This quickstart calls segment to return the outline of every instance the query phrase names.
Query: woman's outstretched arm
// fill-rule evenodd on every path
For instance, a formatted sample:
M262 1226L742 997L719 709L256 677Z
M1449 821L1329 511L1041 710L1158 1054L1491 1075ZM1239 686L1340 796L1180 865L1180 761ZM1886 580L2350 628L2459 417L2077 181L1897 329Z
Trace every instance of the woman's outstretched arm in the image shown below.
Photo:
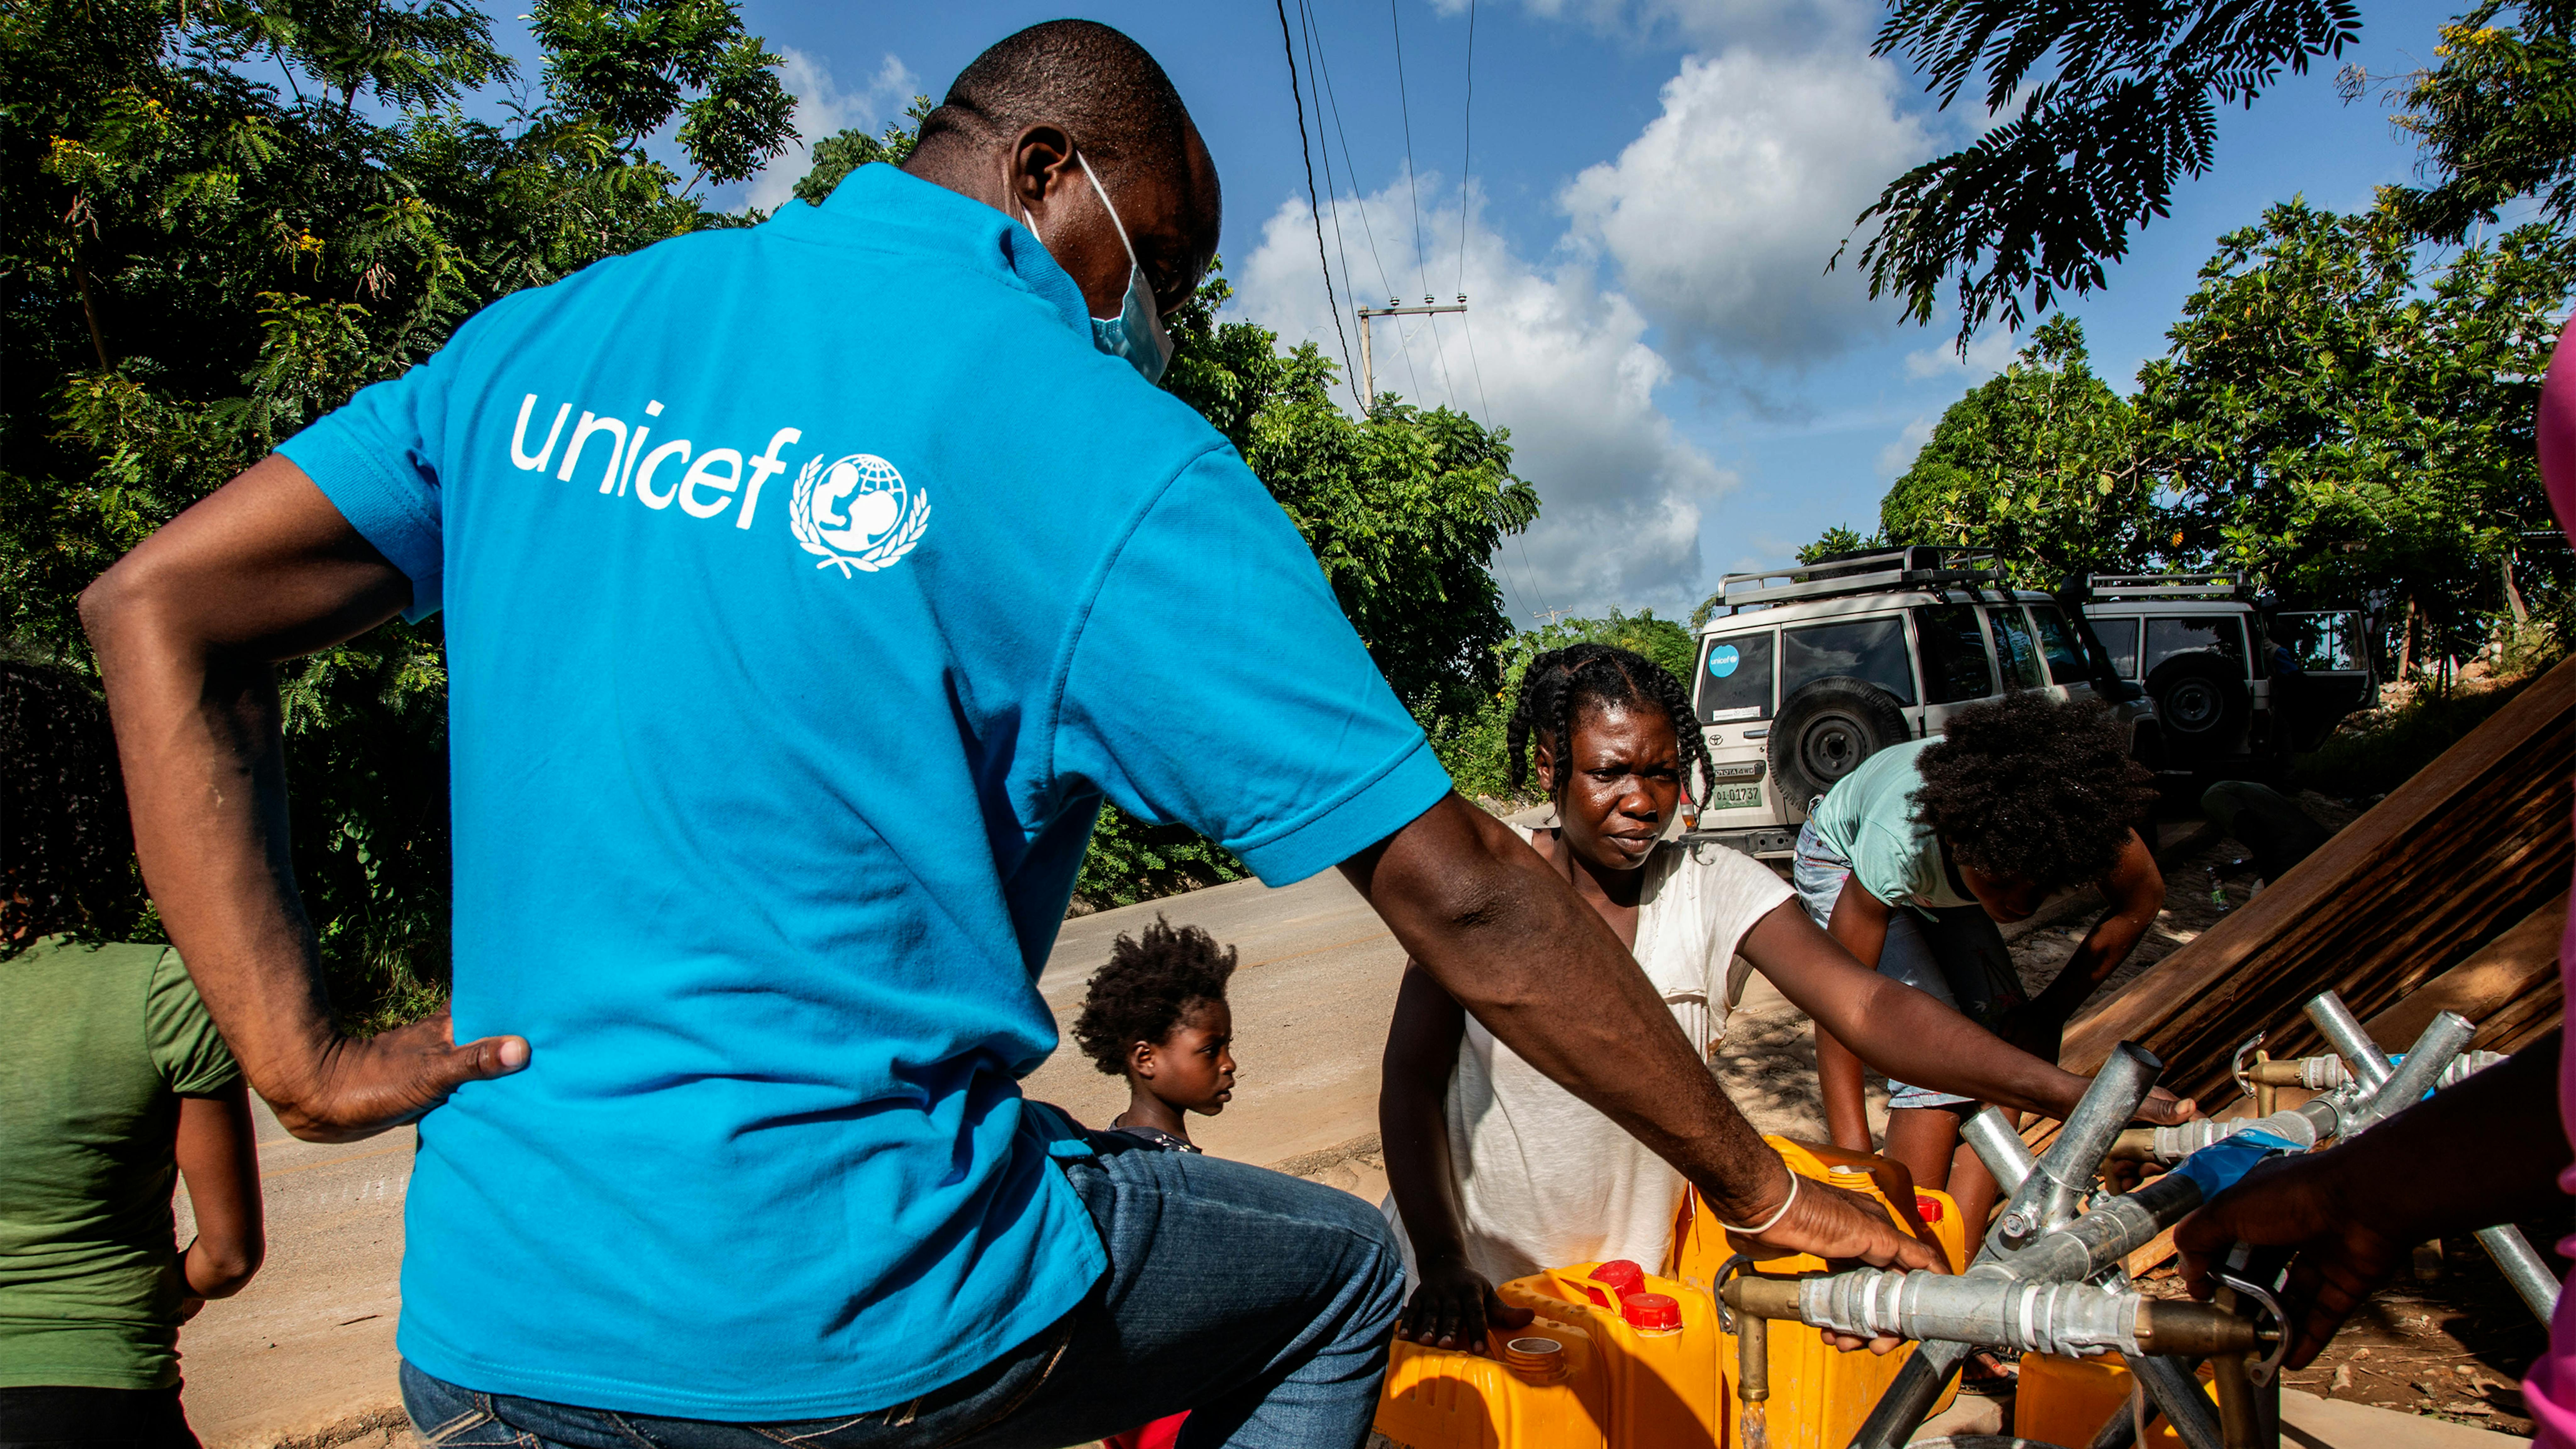
M1769 912L1745 937L1742 953L1819 1026L1882 1072L1914 1084L2062 1119L2089 1086L2088 1080L2008 1044L1930 996L1866 968L1814 924L1794 899ZM2141 1107L2141 1119L2167 1125L2192 1115L2192 1105L2160 1092Z

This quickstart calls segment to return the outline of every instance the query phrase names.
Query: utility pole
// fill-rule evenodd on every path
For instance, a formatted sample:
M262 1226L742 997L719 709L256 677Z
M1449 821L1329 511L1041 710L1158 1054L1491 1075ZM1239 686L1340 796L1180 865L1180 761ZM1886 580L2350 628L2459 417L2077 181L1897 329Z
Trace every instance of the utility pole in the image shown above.
M1532 617L1548 624L1553 624L1557 618L1575 612L1569 608L1556 608L1532 612Z
M1376 317L1449 313L1464 313L1467 309L1467 295L1461 293L1453 304L1438 304L1432 296L1426 295L1421 306L1402 305L1399 298L1391 298L1387 306L1380 308L1361 306L1357 310L1362 335L1361 362L1363 373L1363 417L1373 410L1375 396L1371 321Z

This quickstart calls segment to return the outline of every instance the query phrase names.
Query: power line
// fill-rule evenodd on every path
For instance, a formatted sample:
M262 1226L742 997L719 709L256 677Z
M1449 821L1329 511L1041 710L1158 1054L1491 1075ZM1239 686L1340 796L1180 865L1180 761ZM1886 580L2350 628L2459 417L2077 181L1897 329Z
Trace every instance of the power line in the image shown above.
M1325 100L1329 104L1336 133L1342 145L1346 174L1354 181L1355 191L1358 186L1357 168L1351 154L1334 84L1330 75L1329 62L1322 47L1319 23L1311 38L1312 53L1321 71ZM1355 203L1363 222L1364 238L1381 277L1381 284L1392 297L1393 291L1382 257L1375 245L1373 230L1366 203L1363 197ZM1403 348L1408 373L1413 379L1415 396L1423 393L1409 346Z
M1345 233L1338 214L1338 184L1334 176L1331 161L1332 149L1328 138L1316 145L1324 160L1327 203L1332 215L1336 252L1342 264L1342 290L1356 292L1351 283ZM1300 0L1300 28L1307 47L1307 88L1319 90L1319 124L1323 117L1323 98L1316 74L1316 46L1315 25L1308 0Z
M1464 274L1467 256L1472 169L1473 44L1476 14L1475 0L1470 0L1470 16L1466 50L1465 75L1464 141L1462 149L1461 202L1461 238L1459 246L1458 293L1465 296ZM1481 376L1481 365L1472 338L1472 322L1466 314L1461 312L1462 327L1469 352L1481 410L1488 426L1492 426L1493 416Z
M1472 166L1473 45L1476 15L1475 0L1470 0L1470 16L1467 36L1465 66L1465 98L1462 152L1461 195L1461 237L1459 249L1458 290L1463 293L1468 234L1468 197Z
M1405 165L1416 246L1418 278L1428 303L1430 292L1427 280L1427 247L1424 240L1419 207L1417 170L1410 138L1409 99L1405 83L1401 44L1399 0L1390 0L1390 13L1405 151ZM1445 349L1434 324L1432 338L1451 407L1456 407L1454 385L1445 362Z
M1351 278L1345 230L1339 216L1338 189L1331 162L1332 150L1329 138L1319 137L1316 149L1321 153L1325 169L1325 189L1332 220L1335 251L1342 266L1342 290L1357 294ZM1319 124L1324 114L1324 93L1317 75L1317 43L1315 23L1308 0L1300 0L1300 28L1306 44L1307 88L1317 90L1319 97ZM1346 363L1345 383L1352 386L1359 411L1365 416L1367 400L1361 397L1354 376L1348 372ZM1341 320L1336 313L1337 331Z
M1317 199L1311 152L1303 116L1302 99L1299 89L1295 48L1284 6L1284 0L1274 0L1282 30L1283 50L1288 66L1301 144L1301 159L1304 163L1310 195L1310 215L1313 219L1320 267L1327 287L1328 301L1344 356L1346 378L1350 367L1350 351L1347 335L1343 332L1338 304L1334 294L1330 260L1324 248L1320 203Z

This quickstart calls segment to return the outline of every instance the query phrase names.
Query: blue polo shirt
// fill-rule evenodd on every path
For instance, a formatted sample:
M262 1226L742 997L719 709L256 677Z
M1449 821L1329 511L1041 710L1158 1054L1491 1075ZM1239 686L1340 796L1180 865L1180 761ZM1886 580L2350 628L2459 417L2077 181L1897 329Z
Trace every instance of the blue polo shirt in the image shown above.
M744 1421L825 1416L897 1404L968 1373L1069 1311L1103 1270L1102 1247L1017 1084L1058 1042L1037 986L1100 802L1211 834L1273 884L1315 873L1389 836L1443 797L1449 782L1352 632L1300 537L1234 451L1193 411L1093 348L1083 296L1030 232L990 207L879 165L755 228L683 236L490 305L405 377L369 388L281 449L413 584L413 615L444 609L449 676L456 1036L522 1033L534 1050L524 1073L466 1086L422 1120L407 1210L400 1351L426 1371L472 1389L663 1415Z

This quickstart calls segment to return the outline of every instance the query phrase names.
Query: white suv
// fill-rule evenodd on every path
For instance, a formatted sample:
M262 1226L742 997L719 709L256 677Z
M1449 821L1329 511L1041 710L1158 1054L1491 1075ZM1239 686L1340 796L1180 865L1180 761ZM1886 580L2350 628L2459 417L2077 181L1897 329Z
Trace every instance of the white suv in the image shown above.
M2111 698L2137 742L2153 711L2110 678L2110 661L2048 594L2009 588L1990 551L1915 547L1843 555L1785 570L1729 575L1721 582L1721 612L1701 626L1694 701L1716 771L1715 788L1686 838L1728 845L1761 858L1789 858L1810 803L1879 748L1939 732L1956 709L2018 689L2042 689L2059 698Z
M2137 681L2157 707L2168 770L2266 777L2285 773L2293 752L2315 750L2350 712L2376 705L2378 690L2359 610L2263 611L2237 574L2095 575L2089 577L2080 607L2123 680Z

